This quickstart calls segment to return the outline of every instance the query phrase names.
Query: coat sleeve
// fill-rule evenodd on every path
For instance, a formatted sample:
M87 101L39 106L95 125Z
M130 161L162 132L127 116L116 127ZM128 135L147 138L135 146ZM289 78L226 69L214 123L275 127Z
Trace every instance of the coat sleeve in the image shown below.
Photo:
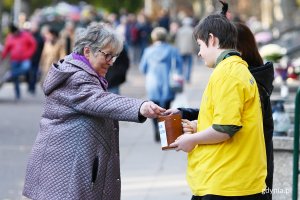
M181 112L182 117L183 119L187 119L191 121L193 120L197 120L199 111L199 109L189 108L178 108Z
M96 117L104 117L116 120L123 121L130 121L141 122L145 121L145 118L141 117L139 112L141 105L146 101L139 99L126 97L107 92L103 90L98 79L96 77L89 75L85 72L81 71L76 73L72 76L68 82L72 84L69 94L65 95L69 98L67 100L74 109L78 112Z

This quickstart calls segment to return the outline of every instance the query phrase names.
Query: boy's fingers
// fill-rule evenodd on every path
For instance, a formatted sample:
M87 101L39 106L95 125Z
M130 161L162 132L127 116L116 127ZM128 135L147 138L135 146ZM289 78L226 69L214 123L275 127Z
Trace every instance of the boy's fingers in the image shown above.
M185 122L190 126L192 127L194 125L189 121Z
M173 148L178 146L177 142L176 141L172 143L168 146L171 147Z

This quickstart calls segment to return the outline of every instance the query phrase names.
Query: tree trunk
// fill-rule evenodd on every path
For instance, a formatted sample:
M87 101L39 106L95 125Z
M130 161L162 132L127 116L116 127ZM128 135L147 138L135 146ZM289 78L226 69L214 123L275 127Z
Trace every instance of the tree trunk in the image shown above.
M296 13L297 9L295 0L273 0L274 2L274 16L276 23L276 24L281 30L285 30L292 27L295 23L294 18L294 13Z
M269 29L273 23L273 4L272 0L262 0L261 3L261 21L264 29Z

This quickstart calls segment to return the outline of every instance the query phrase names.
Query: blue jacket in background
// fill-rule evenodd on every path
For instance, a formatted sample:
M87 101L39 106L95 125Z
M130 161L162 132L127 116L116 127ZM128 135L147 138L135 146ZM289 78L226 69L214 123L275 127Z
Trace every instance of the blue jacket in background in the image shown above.
M157 42L145 49L144 53L142 56L139 68L142 73L146 75L146 90L148 98L153 101L158 102L163 107L167 101L172 101L175 97L175 93L171 90L169 80L171 69L172 58L176 60L176 64L175 67L178 73L182 75L182 60L178 50L171 45L165 42Z

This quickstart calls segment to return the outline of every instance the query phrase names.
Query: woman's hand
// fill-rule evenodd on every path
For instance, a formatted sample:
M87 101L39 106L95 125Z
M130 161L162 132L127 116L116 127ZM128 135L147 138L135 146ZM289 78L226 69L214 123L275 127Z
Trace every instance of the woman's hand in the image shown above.
M186 119L182 119L183 134L184 133L196 133L197 131L197 120L191 121L190 121Z
M173 114L180 113L180 110L179 110L175 108L171 109L169 109L164 112L163 115L169 115Z
M144 117L151 118L156 118L160 115L164 115L162 114L167 110L159 106L151 101L147 101L143 103L140 108L140 114L144 116Z

